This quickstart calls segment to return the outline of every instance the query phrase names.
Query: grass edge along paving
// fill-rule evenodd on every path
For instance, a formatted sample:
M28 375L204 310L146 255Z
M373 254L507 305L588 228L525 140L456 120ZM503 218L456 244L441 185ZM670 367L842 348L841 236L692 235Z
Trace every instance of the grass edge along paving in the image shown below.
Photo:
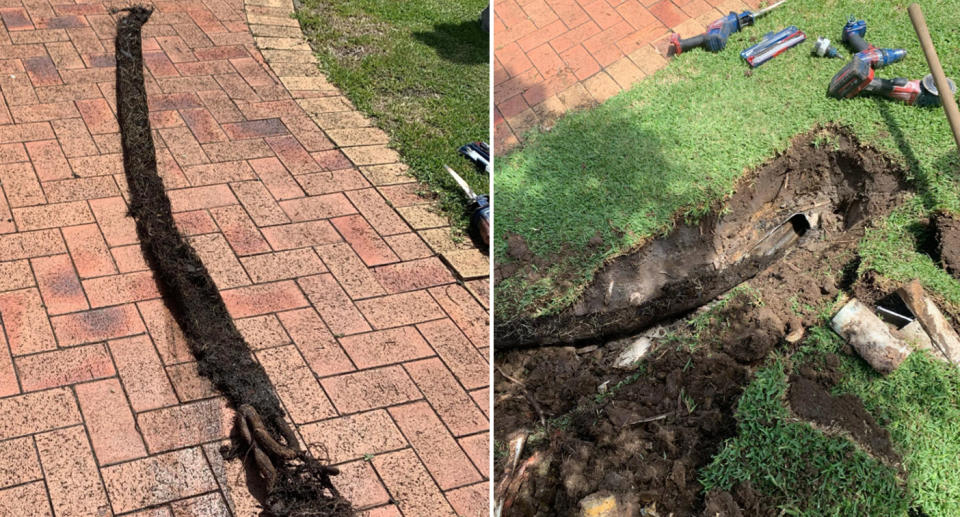
M480 12L487 5L484 0L382 2L375 0L297 0L295 16L329 80L391 137L391 145L399 152L415 178L422 183L417 193L431 193L437 197L444 216L448 217L455 230L465 230L469 217L464 208L466 198L442 167L450 164L479 193L489 192L489 177L460 156L456 149L468 142L487 139L489 131L489 67L488 34L481 30L478 20Z
M522 316L538 316L557 313L573 302L598 269L607 261L669 231L678 221L699 219L730 194L744 175L787 148L793 138L818 126L844 126L864 142L881 150L900 163L917 194L921 214L936 210L960 213L957 174L959 159L942 109L920 109L885 100L868 98L840 101L825 96L828 81L846 61L811 57L809 41L751 72L737 54L763 33L795 23L813 40L820 34L836 40L848 15L868 20L867 39L879 46L906 47L908 59L879 71L878 76L920 78L929 72L906 11L907 1L884 2L792 0L757 23L730 38L727 50L716 55L696 50L674 58L665 69L594 109L566 114L550 132L531 133L523 147L497 161L495 258L499 265L512 262L505 237L518 234L545 266L533 266L537 274L501 280L496 287L497 318L502 324ZM960 12L955 2L927 3L923 7L947 75L960 76ZM873 244L873 261L866 262L880 273L900 279L906 271L892 268L893 261L924 261L923 255L888 230L885 241ZM928 267L920 281L935 294L960 307L960 287L927 277Z

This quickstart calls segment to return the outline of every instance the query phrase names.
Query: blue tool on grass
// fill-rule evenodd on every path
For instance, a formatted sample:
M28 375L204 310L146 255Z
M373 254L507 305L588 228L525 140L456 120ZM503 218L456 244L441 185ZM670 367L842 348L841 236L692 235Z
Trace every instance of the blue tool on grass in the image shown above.
M757 67L761 65L792 47L798 45L806 39L806 35L795 26L790 26L776 33L766 33L759 43L746 49L740 53L740 56L749 63L751 67Z
M845 25L842 31L842 40L851 46L861 60L869 63L872 68L878 69L903 60L907 54L907 50L900 48L879 48L867 42L864 38L867 29L866 20L857 20L852 15Z
M670 34L670 51L674 56L694 48L701 47L712 52L718 52L724 49L730 35L741 30L745 27L754 24L755 20L784 3L787 0L781 0L769 6L754 13L750 11L744 11L739 14L732 12L710 24L705 33L682 40L677 33Z

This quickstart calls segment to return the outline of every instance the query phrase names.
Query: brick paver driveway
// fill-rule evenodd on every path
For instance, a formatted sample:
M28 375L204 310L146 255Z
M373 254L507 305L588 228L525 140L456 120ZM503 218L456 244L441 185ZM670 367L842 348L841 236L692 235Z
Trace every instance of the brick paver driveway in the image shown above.
M385 138L319 75L286 0L161 1L144 31L147 88L161 171L179 224L208 267L238 325L272 379L292 421L314 453L342 466L337 485L360 508L376 508L368 515L486 515L488 463L488 350L485 278L459 282L444 261L475 265L468 277L485 273L474 252L452 242L442 220L427 209ZM218 452L232 425L232 412L201 377L141 255L133 220L128 215L115 109L113 54L114 20L104 3L61 0L0 0L0 358L0 515L110 515L147 510L136 515L256 515L239 462L225 463Z

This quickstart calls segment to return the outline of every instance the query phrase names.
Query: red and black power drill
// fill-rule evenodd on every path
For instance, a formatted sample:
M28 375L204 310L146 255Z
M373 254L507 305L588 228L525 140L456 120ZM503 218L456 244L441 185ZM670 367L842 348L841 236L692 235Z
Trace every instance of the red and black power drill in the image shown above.
M872 64L856 55L852 60L839 71L831 81L828 90L828 96L840 99L856 97L862 93L873 94L904 102L909 105L923 107L940 106L940 97L932 76L928 75L920 80L910 80L903 78L886 79L876 78ZM956 87L952 79L947 79L952 91L956 92Z
M856 53L851 61L844 66L833 78L828 88L828 96L840 99L856 97L862 93L878 95L919 107L940 106L940 100L938 91L931 75L918 80L910 80L903 78L885 79L875 77L875 70L905 59L907 53L905 49L878 48L864 41L867 23L863 20L855 20L852 16L843 28L842 38ZM955 91L955 86L952 80L948 79L951 89Z
M682 40L677 33L672 33L670 37L671 46L668 51L673 55L677 55L694 48L700 47L712 52L718 52L724 49L728 38L732 34L738 32L747 26L753 25L755 20L787 1L781 0L757 12L745 11L739 14L732 12L710 24L705 33Z

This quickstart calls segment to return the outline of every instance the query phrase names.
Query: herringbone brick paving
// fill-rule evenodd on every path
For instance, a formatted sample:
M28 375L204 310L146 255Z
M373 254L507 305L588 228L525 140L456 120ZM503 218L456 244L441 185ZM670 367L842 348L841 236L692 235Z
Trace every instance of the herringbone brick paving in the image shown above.
M368 516L487 515L488 478L488 339L486 261L475 250L452 241L444 219L433 213L383 134L325 81L300 33L290 0L194 0L160 2L143 32L146 81L159 165L178 223L210 271L236 323L275 384L283 405L312 453L342 467L335 484ZM218 453L232 426L233 413L202 376L179 330L161 300L129 217L115 106L113 42L115 19L107 10L125 3L60 0L0 0L0 505L0 515L250 516L258 513L239 461L225 462Z
M666 45L671 31L686 37L702 33L708 24L731 11L739 12L759 6L763 0L495 0L494 126L496 154L502 154L518 145L526 132L537 127L549 129L561 115L571 110L586 108L606 100L666 65Z

